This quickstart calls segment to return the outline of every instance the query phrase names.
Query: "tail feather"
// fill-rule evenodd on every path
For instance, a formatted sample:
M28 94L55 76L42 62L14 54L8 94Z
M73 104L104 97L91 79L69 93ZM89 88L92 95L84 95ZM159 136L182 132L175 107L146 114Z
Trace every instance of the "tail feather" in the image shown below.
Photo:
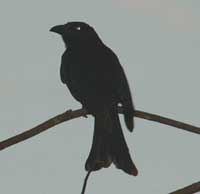
M107 126L111 126L111 124L107 116L106 115L108 114L99 114L95 115L95 124L94 129L92 146L90 152L90 153L85 165L85 169L88 171L92 170L93 171L101 169L103 167L109 167L112 162L111 156L110 153L110 149L111 149L109 141L110 141L111 129L107 129Z
M112 110L112 120L115 125L113 130L112 141L112 150L113 162L117 168L121 169L125 172L131 175L137 176L138 172L137 168L136 167L131 158L128 147L126 143L125 137L124 137L120 122L119 117L116 110Z
M93 137L93 141L89 156L86 162L85 167L87 171L91 170L93 171L98 170L104 167L105 168L110 166L112 162L114 163L117 168L121 169L125 172L132 175L136 176L138 173L137 169L131 158L121 127L120 122L117 111L115 108L112 109L108 111L107 110L107 114L100 114L95 116L95 125ZM112 126L112 129L108 128Z

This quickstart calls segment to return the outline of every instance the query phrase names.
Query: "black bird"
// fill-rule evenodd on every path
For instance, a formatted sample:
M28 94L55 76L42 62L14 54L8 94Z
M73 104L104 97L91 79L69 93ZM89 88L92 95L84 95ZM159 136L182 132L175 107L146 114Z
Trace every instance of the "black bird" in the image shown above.
M127 128L132 131L134 126L134 122L133 118L134 114L134 108L128 83L122 67L117 57L112 50L103 43L93 28L84 22L70 22L63 25L57 25L49 30L61 35L66 46L66 50L62 56L60 74L62 82L67 85L73 97L80 102L85 109L94 116L95 120L94 128L93 141L89 156L84 167L88 171L93 171L101 169L103 167L108 167L113 162L117 168L121 169L128 174L136 176L138 173L137 169L131 158L122 130L117 110L118 103L122 105L124 109L124 117Z

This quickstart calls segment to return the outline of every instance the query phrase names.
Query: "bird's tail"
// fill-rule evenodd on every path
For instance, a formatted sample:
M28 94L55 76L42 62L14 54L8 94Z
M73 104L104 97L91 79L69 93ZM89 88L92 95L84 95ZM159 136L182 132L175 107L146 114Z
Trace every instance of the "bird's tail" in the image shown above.
M104 113L95 115L95 124L93 137L93 141L89 156L87 160L85 165L85 169L88 171L93 171L101 169L103 167L109 167L112 162L114 163L116 167L131 175L137 176L138 172L136 167L132 160L121 128L119 117L117 111L117 109L113 108L112 109L106 112L104 110Z

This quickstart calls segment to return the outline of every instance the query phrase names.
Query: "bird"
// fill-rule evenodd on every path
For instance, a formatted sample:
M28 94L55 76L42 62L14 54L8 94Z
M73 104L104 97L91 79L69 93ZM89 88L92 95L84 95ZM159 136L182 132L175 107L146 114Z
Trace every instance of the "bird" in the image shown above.
M56 25L49 30L62 36L66 49L61 58L60 76L63 84L67 85L70 92L75 99L80 102L83 108L94 117L94 128L92 144L85 166L85 171L96 171L108 167L113 163L119 169L130 175L137 176L138 172L137 168L132 159L123 133L117 109L120 104L123 107L124 119L126 126L131 133L134 127L134 119L135 109L133 104L131 92L128 83L125 73L116 54L107 46L103 42L93 27L84 22L78 21L73 21L60 25Z

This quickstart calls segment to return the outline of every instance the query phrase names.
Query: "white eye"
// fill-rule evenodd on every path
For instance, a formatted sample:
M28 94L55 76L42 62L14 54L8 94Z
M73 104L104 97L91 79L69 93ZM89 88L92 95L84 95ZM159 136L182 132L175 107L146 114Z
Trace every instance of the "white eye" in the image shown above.
M81 30L81 27L77 26L79 27L76 27L76 30Z

